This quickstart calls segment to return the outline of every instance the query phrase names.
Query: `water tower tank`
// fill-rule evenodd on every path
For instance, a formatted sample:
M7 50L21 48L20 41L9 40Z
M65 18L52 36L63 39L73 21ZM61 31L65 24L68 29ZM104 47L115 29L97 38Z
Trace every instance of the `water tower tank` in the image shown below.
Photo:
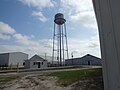
M64 15L61 13L57 13L55 16L54 22L59 25L61 25L65 23L67 21L64 19Z

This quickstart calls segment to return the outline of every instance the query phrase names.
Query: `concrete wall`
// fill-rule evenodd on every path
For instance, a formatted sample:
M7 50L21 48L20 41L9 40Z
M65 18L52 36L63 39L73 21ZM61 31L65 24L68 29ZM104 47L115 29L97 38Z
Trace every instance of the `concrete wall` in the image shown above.
M0 54L0 66L7 65L9 65L9 53L3 53L5 54Z
M103 64L103 68L104 84L104 90L120 90L120 0L93 0L94 7L97 19L99 30L100 41L101 47L101 52Z
M20 52L13 52L15 53L10 53L9 56L9 65L12 64L13 65L17 65L18 62L20 66L23 65L24 60L27 60L28 58L28 54L27 54Z

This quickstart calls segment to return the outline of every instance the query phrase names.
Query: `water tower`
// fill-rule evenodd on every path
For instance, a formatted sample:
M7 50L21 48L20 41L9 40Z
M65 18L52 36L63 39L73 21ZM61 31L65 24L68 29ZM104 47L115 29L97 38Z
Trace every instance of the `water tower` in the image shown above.
M61 66L65 64L65 59L68 59L69 58L68 53L68 49L67 38L66 27L66 23L65 25L66 20L64 19L64 15L61 13L57 13L54 18L54 28L53 43L53 50L52 61L55 62L53 61L57 60L59 65Z

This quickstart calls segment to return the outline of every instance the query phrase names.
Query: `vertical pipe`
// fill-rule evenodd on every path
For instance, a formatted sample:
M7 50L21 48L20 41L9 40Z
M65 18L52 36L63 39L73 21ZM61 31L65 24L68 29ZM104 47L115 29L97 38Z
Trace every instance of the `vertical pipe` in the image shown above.
M63 24L62 26L62 30L61 28L62 32L62 46L63 54L62 52L63 56L63 66L64 64L64 37L63 28Z
M55 49L54 51L54 46L55 34L55 22L54 24L54 30L53 41L53 48L52 59L52 64L53 66L54 57L54 53Z
M60 34L59 36L59 25L57 25L57 56L58 64L60 64L60 62L59 58L60 60L59 56L60 58L59 51L59 45L60 47L59 43L60 39L59 41Z
M45 61L46 59L46 54L48 53L45 53Z
M66 24L64 22L65 33L66 43L66 47L67 55L67 59L69 59L68 50L67 38L66 29Z
M60 37L59 35L60 41L59 43L60 43L59 46L60 44L60 66L62 66L62 57L61 48L61 25L59 25L59 33Z

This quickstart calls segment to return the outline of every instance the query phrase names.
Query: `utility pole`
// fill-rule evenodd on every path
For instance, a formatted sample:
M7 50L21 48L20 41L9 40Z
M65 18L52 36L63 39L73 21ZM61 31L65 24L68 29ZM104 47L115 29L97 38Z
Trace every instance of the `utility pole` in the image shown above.
M73 64L73 52L71 53L72 61L72 66Z
M45 59L46 61L46 57L47 53L45 53Z

